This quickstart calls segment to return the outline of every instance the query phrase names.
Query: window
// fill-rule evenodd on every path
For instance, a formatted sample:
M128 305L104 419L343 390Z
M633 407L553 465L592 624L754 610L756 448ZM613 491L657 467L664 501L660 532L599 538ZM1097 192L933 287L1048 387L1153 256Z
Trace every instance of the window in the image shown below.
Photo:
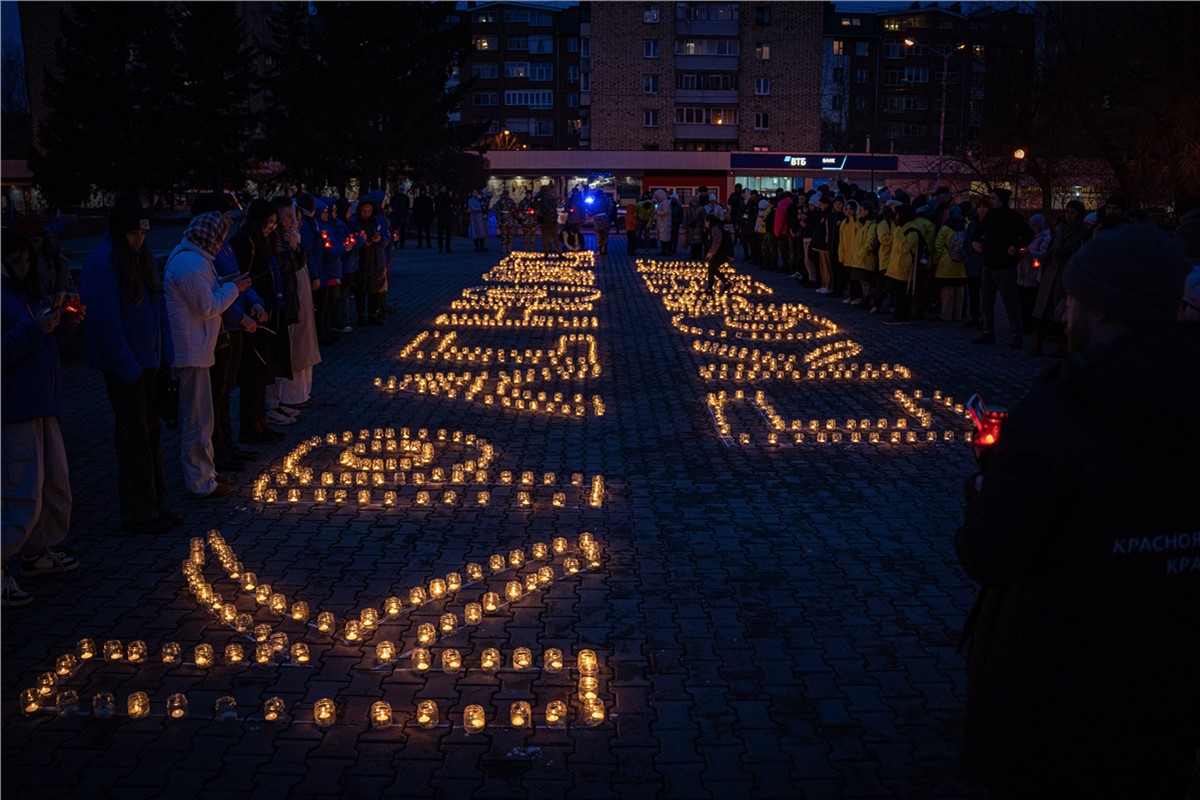
M643 54L644 58L651 58L655 59L659 58L659 40L644 40L643 45Z
M530 74L530 67L529 62L505 62L504 69L504 74L505 78L528 78Z
M894 17L884 18L884 29L890 31L900 31L900 19Z
M591 92L590 81L590 73L582 73L580 80L580 88L581 92Z
M506 48L511 51L525 51L529 50L529 37L525 36L519 36L515 37L506 37Z
M676 106L675 111L675 122L681 124L737 125L738 108L694 107L688 106Z
M754 121L754 130L769 130L770 126L770 116L769 112L755 112Z
M659 114L658 110L644 110L643 115L643 126L649 128L655 128L659 127Z
M495 23L499 21L498 11L494 9L477 12L474 16L473 19L475 23L480 24Z
M534 122L534 129L533 134L539 136L552 136L554 132L554 124L552 119L544 118L537 118Z
M643 93L653 95L659 93L659 75L648 74L643 76Z
M836 39L832 41L832 54L838 56L844 55L844 41L842 40Z
M533 53L542 54L553 53L553 37L548 35L528 36L529 51Z
M496 106L498 103L498 92L478 92L474 93L473 102L474 106Z
M585 58L590 57L590 37L582 37L580 44L580 52L581 58Z
M911 83L928 83L929 77L929 72L928 68L922 67L906 67L904 70L904 81Z
M553 64L546 62L534 62L529 65L529 79L535 81L549 81L553 80Z
M506 118L504 122L504 128L515 134L518 133L529 133L531 128L529 118Z
M573 135L579 135L582 127L582 119L569 119L567 122L568 128Z
M832 111L841 111L843 107L843 97L840 95L833 95L831 98L831 102L830 106Z
M985 53L985 46L982 44L975 44L972 49L973 53L976 58L983 58Z
M502 131L501 125L501 121L495 118L488 123L487 133L493 135L498 134Z
M841 67L834 67L832 70L832 82L836 84L842 84L845 80L845 69Z
M870 56L870 49L869 42L865 41L859 41L855 43L855 55L861 57Z
M766 26L771 24L771 9L767 6L757 6L755 12L755 24L761 26Z
M766 61L770 60L770 44L761 43L761 44L756 45L755 54L756 59L760 61Z
M526 23L533 26L548 26L553 24L552 16L550 12L536 10L520 9L505 9L503 17L505 23Z
M685 22L695 22L699 21L710 22L735 22L739 20L738 3L693 2L676 3L676 19Z
M481 79L494 79L498 78L499 71L498 64L494 63L477 63L472 66L472 75Z
M959 75L958 71L947 71L944 76L945 82L949 85L957 85L959 81ZM937 70L934 74L934 79L939 85L943 80L943 73L941 70Z
M857 69L855 73L855 82L858 84L868 84L870 81L870 70L866 69Z
M886 42L884 45L884 52L883 57L886 59L896 59L901 58L902 43L898 42Z
M498 49L498 37L493 36L489 37L475 37L473 41L476 50L481 51L493 51Z
M907 137L922 137L927 135L928 130L927 125L920 123L903 123L903 135Z
M716 55L721 56L736 55L740 53L739 41L735 39L704 39L683 38L675 40L675 53L681 55Z
M579 51L580 41L578 37L568 37L566 45L567 52L575 53Z
M566 98L567 108L577 108L579 105L579 93L571 92L567 94Z
M580 71L578 66L573 65L569 65L567 69L567 80L570 84L578 81L580 76Z
M643 7L643 23L658 23L660 20L660 12L658 4L648 4Z
M861 96L856 98L855 103L855 110L861 113L867 111L867 98Z
M538 109L548 109L553 108L553 92L548 90L543 91L515 90L505 92L504 101L506 106L525 106Z
M696 73L687 72L683 73L676 72L676 88L682 90L732 91L737 89L737 73L728 72Z
M924 56L928 54L928 49L926 45L918 42L911 45L904 44L904 55L909 56Z
M755 81L755 89L754 93L757 95L770 95L770 78L757 78Z

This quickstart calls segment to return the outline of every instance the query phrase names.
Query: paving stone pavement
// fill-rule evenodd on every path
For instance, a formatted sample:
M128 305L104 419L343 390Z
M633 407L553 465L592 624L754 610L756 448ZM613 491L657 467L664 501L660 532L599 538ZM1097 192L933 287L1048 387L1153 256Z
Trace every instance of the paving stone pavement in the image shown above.
M599 376L572 383L571 390L602 397L605 415L568 418L373 387L374 378L415 369L396 354L500 259L494 239L491 253L398 251L389 294L399 312L382 328L356 330L322 355L310 407L263 463L278 465L291 446L307 437L380 426L462 430L495 446L493 469L604 476L605 503L594 509L576 491L563 509L539 500L531 511L505 503L384 509L305 504L265 506L252 501L253 471L237 476L238 495L209 505L183 499L176 433L164 436L168 481L186 525L166 536L150 538L118 532L110 411L99 374L80 361L67 364L68 399L63 425L76 497L70 546L84 566L70 577L28 579L36 604L3 613L3 797L98 797L493 798L966 798L980 795L960 764L964 665L955 645L974 590L955 561L950 540L961 508L960 481L974 466L963 441L928 444L767 444L761 418L751 445L727 444L718 434L704 396L727 385L697 374L712 358L698 354L614 236L610 254L596 261ZM524 598L454 640L470 664L484 646L597 650L608 718L600 727L523 731L501 726L467 737L460 721L466 703L482 703L491 719L515 700L530 700L539 723L545 702L574 692L569 675L373 669L373 640L356 646L309 634L315 667L200 667L158 663L159 644L246 641L195 605L180 569L190 538L215 528L263 582L340 617L492 554L590 530L602 546L602 564ZM853 361L903 363L912 373L906 381L772 386L772 396L794 416L897 416L887 397L898 386L1014 404L1044 365L1023 352L970 346L970 331L930 322L898 328L737 261L735 267L774 290L769 302L805 304L863 347ZM151 656L147 664L87 664L64 682L89 710L94 692L112 691L120 713L129 692L147 691L156 714L140 719L22 715L17 695L82 638L147 641ZM464 346L547 348L564 332L522 328L463 332ZM430 731L411 724L413 706L421 698L438 700L444 724ZM325 730L311 723L313 701L335 697L341 722ZM283 696L296 718L284 723L263 722L259 707L271 695ZM399 725L371 731L367 709L379 698L392 703ZM415 623L438 619L423 606L390 629L407 651ZM163 703L172 692L187 692L193 715L180 721L164 718ZM215 721L211 702L222 693L236 697L242 721ZM237 609L274 622L244 593ZM207 573L218 591L234 591L209 564ZM757 423L739 411L738 426Z

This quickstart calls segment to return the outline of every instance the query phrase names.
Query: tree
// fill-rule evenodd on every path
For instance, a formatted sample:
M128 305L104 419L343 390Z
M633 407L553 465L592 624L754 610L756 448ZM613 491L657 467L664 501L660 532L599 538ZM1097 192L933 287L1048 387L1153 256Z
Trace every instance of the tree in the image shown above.
M181 58L178 67L179 82L170 117L181 173L178 177L191 187L204 187L217 191L244 184L249 142L256 125L250 108L261 88L241 12L236 4L229 2L189 2L180 6L175 21L175 37Z
M48 114L37 135L44 151L31 159L35 180L53 203L81 203L95 190L137 192L169 189L175 181L175 153L170 116L176 54L171 36L172 22L163 3L78 3L61 15L61 36L56 45L58 73L47 75L45 87Z

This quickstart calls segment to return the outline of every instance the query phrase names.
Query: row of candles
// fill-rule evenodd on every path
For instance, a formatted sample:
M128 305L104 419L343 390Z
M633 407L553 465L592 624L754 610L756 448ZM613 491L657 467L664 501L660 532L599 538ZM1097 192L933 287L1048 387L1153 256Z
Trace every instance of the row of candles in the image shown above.
M532 316L527 319L498 318L477 313L467 314L449 313L436 316L433 323L440 326L530 328L565 329L599 329L598 317L577 316L571 317Z
M419 350L415 347L402 354L402 358L412 357L420 359L488 363L540 364L544 359L553 366L563 359L572 360L568 353L583 345L587 345L587 351L583 359L589 366L597 362L597 343L594 334L564 334L559 337L556 346L550 349L528 348L524 350L476 347L472 348L456 346L452 344L457 339L457 331L451 331L440 337L437 331L432 333L437 343L432 350ZM430 332L426 331L426 339Z
M51 711L62 717L78 716L82 712L78 691L66 689L44 698L36 688L21 691L20 701L23 714L32 716L42 711ZM595 727L605 722L606 712L603 700L595 696L581 700L577 723L586 727ZM441 710L435 700L423 700L418 702L410 718L420 729L433 729L440 725ZM536 725L532 707L528 701L514 701L508 708L508 725L513 729L533 729ZM126 696L125 712L130 720L151 718L153 705L147 692L137 691ZM379 700L370 705L368 720L373 729L383 729L399 724L390 702ZM566 729L569 715L568 703L562 699L548 702L541 716L548 729ZM338 711L334 698L320 698L311 708L312 720L318 727L329 727L337 723ZM490 726L483 705L470 704L462 712L463 729L469 734L481 733ZM99 720L117 716L116 700L112 692L100 691L93 695L90 714ZM181 721L191 714L189 697L183 693L172 693L166 699L163 706L164 717ZM282 722L288 719L288 707L280 696L271 696L263 703L258 720L269 722ZM237 700L232 695L221 695L213 703L213 718L223 722L240 719Z

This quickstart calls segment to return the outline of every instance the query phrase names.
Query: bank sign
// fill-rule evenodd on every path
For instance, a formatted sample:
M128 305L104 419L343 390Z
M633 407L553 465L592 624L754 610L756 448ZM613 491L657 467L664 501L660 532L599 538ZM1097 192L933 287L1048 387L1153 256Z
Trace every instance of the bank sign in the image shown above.
M730 168L734 170L745 169L765 170L782 169L795 169L841 171L896 171L898 167L898 155L862 154L835 154L827 153L805 154L735 153L730 155Z

